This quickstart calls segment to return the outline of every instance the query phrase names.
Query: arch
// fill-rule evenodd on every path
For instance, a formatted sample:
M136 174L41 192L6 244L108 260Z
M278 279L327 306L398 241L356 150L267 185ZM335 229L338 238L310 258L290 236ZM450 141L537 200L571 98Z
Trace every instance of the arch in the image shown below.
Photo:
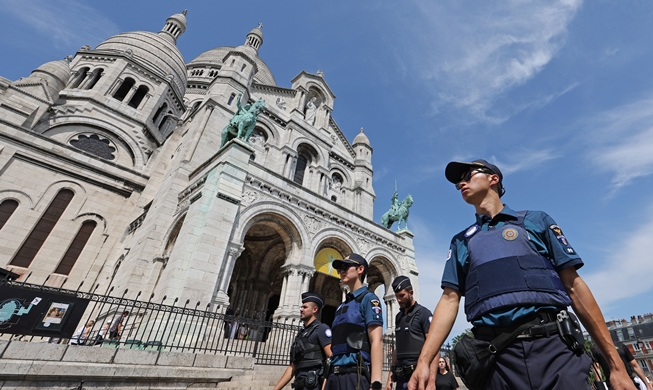
M84 220L92 220L96 222L98 226L101 226L102 232L100 233L105 234L106 234L107 230L107 222L105 218L100 215L96 213L88 212L89 213L84 213L77 215L74 219L73 217L73 221Z
M135 139L123 129L110 122L91 117L67 116L69 117L57 117L56 123L47 121L35 129L36 132L43 134L53 131L63 126L82 126L95 128L108 138L115 138L125 144L127 152L133 160L134 167L143 167L148 158Z
M93 71L93 75L91 79L84 87L84 89L89 90L93 88L99 81L102 76L104 75L104 71L103 68L98 68Z
M390 286L395 277L398 276L395 265L387 257L378 255L368 259L369 263L368 284L372 291L382 284L385 286ZM385 291L389 291L387 287Z
M329 226L318 231L313 237L312 241L318 244L312 248L312 254L314 257L317 252L328 244L341 252L345 256L351 253L357 253L364 255L356 243L353 237L346 232L346 231L335 226ZM338 247L333 246L333 242L340 242L342 246ZM346 249L350 252L344 252Z
M13 199L5 199L0 202L0 231L6 223L10 218L18 207L19 206L19 202Z
M316 157L315 164L320 164L325 161L329 161L321 147L318 147L316 143L312 140L308 138L304 137L300 137L294 140L291 148L299 152L300 146L301 148L303 144L311 148L314 153Z
M353 180L350 173L347 169L344 168L344 166L332 160L331 161L331 168L329 172L329 177L331 178L332 177L334 173L339 173L343 178L343 187L346 187L346 184L350 184L353 183Z
M59 190L64 189L68 189L74 192L75 201L70 210L72 210L72 215L78 215L81 209L84 205L87 199L87 193L83 186L71 180L59 180L49 185L42 195L37 201L33 209L37 212L42 213L46 206Z
M128 104L128 106L132 107L137 109L149 91L149 88L145 85L140 85L130 100Z
M90 67L86 66L79 70L79 73L77 77L70 83L69 88L72 89L78 88L83 81L84 81L87 76L88 72L90 69Z
M75 195L74 191L67 188L61 188L52 199L48 206L19 249L12 259L10 265L26 268L30 266L32 262L59 220L71 202Z
M183 213L175 218L168 231L164 237L167 237L166 242L163 253L163 256L167 256L171 253L173 249L184 222L187 213Z
M123 101L131 89L135 84L135 80L134 79L130 77L126 77L123 81L120 86L114 93L112 97L119 101Z
M256 127L260 127L265 130L268 136L268 143L272 144L277 145L277 141L281 138L280 137L279 133L274 121L260 114L257 119L257 123ZM271 141L274 140L274 142Z
M15 190L0 190L0 202L1 202L7 199L13 199L18 201L19 205L24 204L27 208L32 209L34 204L30 196L24 192Z
M79 257L89 240L97 225L97 222L91 219L88 219L83 222L64 255L55 269L54 273L60 275L69 275Z
M161 116L161 114L167 110L168 106L167 102L163 102L163 103L157 110L152 119L152 122L156 125Z

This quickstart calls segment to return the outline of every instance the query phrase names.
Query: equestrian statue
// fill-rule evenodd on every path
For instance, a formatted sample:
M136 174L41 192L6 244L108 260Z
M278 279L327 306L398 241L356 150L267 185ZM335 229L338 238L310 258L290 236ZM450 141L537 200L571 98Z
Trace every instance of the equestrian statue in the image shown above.
M242 92L240 92L236 101L238 110L230 120L228 125L223 129L220 149L229 141L234 138L242 139L244 142L248 142L249 139L254 130L258 115L266 108L265 101L261 98L252 104L248 104L243 107L241 105Z
M401 223L403 220L405 225L404 229L408 229L408 225L407 222L409 214L409 210L413 203L413 199L410 194L406 196L403 201L399 202L398 199L398 193L396 189L392 197L392 205L389 211L382 215L381 223L383 226L389 229L391 228L394 222L398 222L397 229L399 232Z

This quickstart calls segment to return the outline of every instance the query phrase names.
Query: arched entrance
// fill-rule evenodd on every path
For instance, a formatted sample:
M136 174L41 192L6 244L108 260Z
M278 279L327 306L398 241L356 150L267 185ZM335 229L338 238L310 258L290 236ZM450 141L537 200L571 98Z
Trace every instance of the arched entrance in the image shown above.
M336 238L329 238L320 244L314 258L314 264L316 271L310 282L309 291L317 293L324 298L325 304L320 313L320 321L331 326L335 316L335 311L342 301L342 291L339 274L336 270L332 269L331 264L334 259L342 259L345 254L351 253L351 248L342 241Z
M282 267L297 245L298 236L292 224L285 217L275 214L263 214L254 218L254 223L245 234L243 246L245 248L235 263L227 292L231 310L241 316L271 319L280 302L284 277Z

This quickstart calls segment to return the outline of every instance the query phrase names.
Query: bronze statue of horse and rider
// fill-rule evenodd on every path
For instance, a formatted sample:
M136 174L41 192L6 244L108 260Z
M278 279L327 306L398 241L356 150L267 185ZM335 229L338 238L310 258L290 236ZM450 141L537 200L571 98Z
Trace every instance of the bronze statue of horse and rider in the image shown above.
M395 222L397 222L397 231L399 231L401 226L401 222L404 221L404 229L408 229L408 225L407 223L409 214L409 210L413 203L413 199L410 194L406 196L403 201L399 202L397 199L397 192L395 191L392 198L393 205L391 206L390 210L383 215L381 220L381 224L386 228L390 229Z
M230 120L229 124L223 129L220 149L229 141L234 138L238 138L247 143L255 128L257 117L265 108L265 101L261 98L252 104L248 104L243 107L241 105L242 92L239 94L236 102L238 110Z

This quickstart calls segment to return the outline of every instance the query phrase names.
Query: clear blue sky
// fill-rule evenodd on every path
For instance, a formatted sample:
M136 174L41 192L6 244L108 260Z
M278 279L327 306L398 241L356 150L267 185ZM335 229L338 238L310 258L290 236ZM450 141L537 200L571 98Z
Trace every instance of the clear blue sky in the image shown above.
M545 210L554 217L586 264L579 272L591 287L608 320L624 318L653 311L653 191L653 28L653 3L641 1L548 1L462 0L382 2L276 2L124 1L96 2L41 0L3 0L0 4L0 75L13 80L26 76L40 64L74 54L84 43L94 46L116 33L135 30L159 31L169 15L188 8L188 29L178 42L186 62L212 47L243 44L246 33L262 21L265 39L259 55L268 64L280 86L289 87L291 79L301 71L323 71L328 84L337 96L333 116L351 141L363 126L374 148L375 220L386 210L397 179L401 199L410 192L415 199L409 226L414 233L423 303L433 309L440 294L439 283L451 236L473 223L473 208L465 204L453 186L445 180L443 171L447 161L486 158L503 168L507 192L504 201L515 209ZM469 326L459 316L453 336Z

